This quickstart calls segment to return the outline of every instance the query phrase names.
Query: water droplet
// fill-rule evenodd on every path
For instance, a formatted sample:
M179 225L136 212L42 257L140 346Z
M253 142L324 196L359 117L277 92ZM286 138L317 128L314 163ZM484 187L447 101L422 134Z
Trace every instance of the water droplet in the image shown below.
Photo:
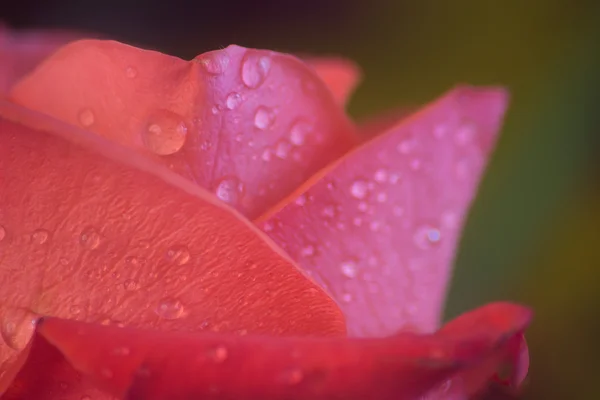
M366 202L360 201L358 205L358 210L362 212L367 212L369 208L368 204Z
M94 124L95 120L95 116L92 110L88 108L85 108L80 111L78 115L78 119L81 125L85 127L89 127Z
M358 181L353 182L350 189L351 193L352 196L358 199L363 199L366 197L368 190L368 186L367 182L360 180L356 180Z
M0 242L4 240L6 237L6 230L1 224L0 226Z
M259 129L265 129L269 127L273 122L274 117L272 112L273 111L263 106L259 106L255 113L254 120L254 125Z
M387 181L388 177L388 174L386 170L382 169L379 169L375 172L374 177L375 181L379 183L383 183Z
M294 123L291 128L289 134L291 143L296 146L300 146L304 144L307 136L311 133L313 129L311 124L305 121L301 120Z
M226 347L224 346L218 346L210 350L208 355L213 361L217 363L221 363L225 361L227 359L228 355L228 351Z
M133 279L128 279L124 281L123 286L125 290L129 291L133 291L137 290L139 286L137 281Z
M184 265L188 263L191 257L189 250L186 245L176 245L168 249L165 256L168 261L174 264L179 265Z
M237 205L243 193L244 188L242 183L238 179L234 177L229 177L221 180L217 186L215 193L218 198L223 201L229 204L233 205Z
M288 384L291 385L296 385L300 383L301 383L304 378L304 374L300 368L291 368L291 369L284 371L281 376L283 382Z
M182 303L178 300L174 298L169 297L161 300L155 310L156 314L160 317L165 319L172 320L177 319L183 317L186 313L185 308Z
M414 238L415 244L419 247L423 249L427 249L439 243L441 239L441 234L440 230L434 227L428 226L422 226L415 231Z
M222 51L216 51L204 54L196 58L195 61L199 63L203 68L206 72L212 75L218 75L223 73L227 68L229 64L229 57Z
M476 133L476 128L474 124L470 122L467 122L459 127L456 132L455 139L456 143L461 146L465 146L469 144L474 138Z
M396 173L392 173L389 178L389 182L392 184L397 184L400 180L400 175Z
M410 167L413 171L417 171L421 169L422 165L421 159L415 158L410 161Z
M270 222L265 222L262 227L264 232L271 232L273 229L274 228L272 223Z
M394 206L392 210L393 215L397 217L400 217L404 215L404 210L402 207L398 206Z
M342 301L346 303L350 303L353 299L353 298L352 294L348 293L343 293L342 296Z
M228 95L226 99L226 106L229 110L233 110L237 108L242 102L243 101L242 97L239 93L235 92L233 92Z
M20 308L8 308L0 317L0 335L5 343L11 348L15 350L20 351L25 348L33 336L38 315L26 309Z
M145 145L149 150L158 155L169 155L178 152L184 145L187 137L188 127L181 116L173 112L166 110L159 110L150 117L143 133L143 141Z
M271 159L271 150L269 149L264 149L261 155L262 160L266 162L270 161Z
M344 276L348 278L354 278L356 277L358 272L357 267L355 262L351 261L344 261L340 266L341 271Z
M242 65L242 71L241 71L243 83L248 87L254 89L260 86L264 81L269 72L271 64L270 58L266 56L261 56L254 51L249 51L244 58Z
M41 245L47 242L49 238L50 235L48 231L43 229L38 229L33 232L31 236L31 242L35 244Z
M306 204L307 200L306 196L305 194L301 194L295 201L295 204L299 206L303 206Z
M440 139L444 138L446 136L448 129L446 125L440 124L438 125L436 125L433 129L433 134L435 138Z
M373 232L377 232L381 229L382 223L379 221L372 221L369 225L370 230Z
M378 202L383 203L387 201L387 193L383 192L381 192L377 194L376 199Z
M311 245L307 245L301 249L300 254L303 257L309 257L313 255L314 255L314 247Z
M137 77L138 73L137 69L134 67L130 66L126 68L126 75L128 78L133 79Z
M397 147L397 151L403 154L408 154L414 149L415 145L414 141L410 140L403 140L403 141L399 143Z
M331 218L335 216L336 214L336 210L334 206L330 205L329 206L325 206L322 211L321 214L323 217Z
M275 154L278 158L283 159L287 158L291 149L291 145L288 142L284 141L280 141L277 145L275 149Z
M362 226L363 221L361 217L356 217L354 218L353 219L353 224L358 227Z

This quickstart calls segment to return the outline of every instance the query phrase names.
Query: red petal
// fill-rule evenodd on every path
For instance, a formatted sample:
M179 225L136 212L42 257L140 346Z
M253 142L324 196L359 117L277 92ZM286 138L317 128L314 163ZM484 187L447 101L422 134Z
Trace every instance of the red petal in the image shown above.
M64 137L43 133L0 119L0 271L0 326L11 347L0 344L0 363L12 362L26 344L32 333L31 321L39 314L106 323L120 323L171 330L196 330L263 332L278 334L298 334L341 335L346 330L343 316L334 302L251 224L203 190L169 171L128 150L97 136L1 101L0 113L14 120L21 120Z
M343 106L347 104L356 87L359 83L361 78L361 73L357 65L351 61L340 58L310 58L305 61L314 69L316 73L327 86L338 103Z
M438 325L452 263L462 225L502 119L507 100L506 92L501 89L479 89L464 87L452 91L416 114L359 148L313 178L281 209L261 219L260 226L338 300L348 320L349 334L353 336L384 336L400 329L415 329L422 332L433 331Z
M307 65L293 57L268 51L247 49L236 46L201 55L191 62L109 41L79 41L62 48L13 89L11 97L14 101L72 124L78 125L136 150L210 190L248 216L256 216L284 197L318 170L350 149L357 140L353 127L324 85Z
M70 41L75 40L78 34L58 31L28 31L24 32L12 31L0 24L0 93L3 94L7 92L12 85L27 74L31 72L40 62L51 54L57 49Z
M127 395L127 399L185 399L192 398L215 399L329 399L333 398L356 399L416 399L430 388L453 376L460 370L472 368L487 361L508 340L524 330L528 320L520 317L530 313L520 306L500 305L504 313L512 318L513 325L499 325L492 321L478 319L478 312L466 314L463 319L469 320L472 316L478 324L473 332L464 332L460 335L443 331L434 335L403 334L383 339L276 338L272 337L169 333L147 330L124 329L50 318L40 326L40 332L52 345L56 346L76 369L116 395Z

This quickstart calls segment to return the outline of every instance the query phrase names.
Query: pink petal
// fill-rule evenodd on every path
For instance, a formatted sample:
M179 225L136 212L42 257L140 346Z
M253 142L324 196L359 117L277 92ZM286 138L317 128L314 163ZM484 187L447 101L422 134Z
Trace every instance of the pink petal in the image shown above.
M252 224L201 188L123 147L83 130L0 100L0 115L11 120L0 119L0 277L0 328L4 341L0 341L0 394L20 367L20 357L33 333L32 321L41 316L55 316L109 324L140 326L166 330L237 332L260 332L281 335L304 335L339 336L345 333L344 317L332 299L303 273ZM77 382L68 382L73 391ZM10 121L24 121L27 126Z
M257 216L279 201L318 170L350 149L357 141L354 128L323 83L307 65L294 57L269 51L248 49L235 46L201 55L189 62L152 51L148 51L109 41L79 41L64 47L47 60L32 74L15 86L11 93L11 99L20 104L89 130L133 149L217 194L220 198L250 217Z
M336 100L340 105L344 106L348 103L350 98L356 87L359 83L361 78L361 73L357 65L351 61L346 59L331 57L333 58L310 58L305 60L315 71L316 73L327 86Z
M499 304L482 308L461 317L456 329L449 332L443 330L433 335L401 334L382 339L281 338L261 336L243 336L173 333L106 326L51 318L45 320L39 330L42 336L60 351L76 370L116 395L132 399L237 399L280 399L311 400L341 398L345 399L416 400L429 389L448 379L490 363L492 356L516 335L521 334L529 322L530 312L526 308L509 304ZM476 329L460 331L461 327L469 326L476 324ZM498 312L507 323L497 323ZM493 314L483 319L480 315ZM491 378L491 370L485 380Z
M384 336L401 329L430 332L438 326L454 256L465 216L475 192L487 158L499 129L507 101L507 94L503 89L461 87L452 91L378 137L359 148L317 175L295 193L281 209L261 218L259 226L335 297L347 317L349 334L353 336Z

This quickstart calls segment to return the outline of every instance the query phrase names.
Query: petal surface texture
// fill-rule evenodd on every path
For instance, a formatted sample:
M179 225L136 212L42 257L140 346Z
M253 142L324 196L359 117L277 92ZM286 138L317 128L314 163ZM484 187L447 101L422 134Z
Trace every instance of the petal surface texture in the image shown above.
M131 148L215 193L221 199L251 218L257 216L279 201L317 171L352 148L358 140L355 129L325 84L307 64L292 56L269 51L230 46L225 49L203 54L188 62L177 58L111 41L85 40L67 45L48 58L30 75L16 85L9 94L14 102L86 129Z
M385 336L402 329L429 333L438 327L453 260L463 223L502 120L507 101L507 94L503 89L459 87L350 153L312 178L282 205L260 219L257 224L334 296L346 314L350 336Z
M340 58L310 58L305 61L314 69L316 73L327 86L338 103L343 106L347 104L356 87L359 83L361 78L361 72L357 65L348 60Z
M83 130L1 100L0 135L0 299L0 326L3 340L0 344L0 373L14 372L33 332L32 322L40 316L55 316L105 324L128 325L167 330L267 333L277 335L345 335L345 320L335 302L264 235L238 213L198 186L126 148ZM3 374L5 390L9 374ZM26 121L28 127L13 121Z

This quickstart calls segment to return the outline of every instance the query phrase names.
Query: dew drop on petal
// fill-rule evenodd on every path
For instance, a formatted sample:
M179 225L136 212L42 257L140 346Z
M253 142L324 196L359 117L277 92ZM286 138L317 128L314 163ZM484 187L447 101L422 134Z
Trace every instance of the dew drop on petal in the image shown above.
M217 363L221 363L225 361L228 357L228 351L226 347L221 345L214 348L210 349L208 355L213 361Z
M235 92L233 92L228 95L226 99L226 106L229 110L233 110L237 108L242 102L242 97L239 93Z
M136 280L132 279L127 279L123 284L124 289L128 291L134 291L138 289L139 287L138 283Z
M42 229L38 229L33 232L31 236L31 242L35 244L41 245L47 242L50 236L50 233L46 230Z
M386 170L384 169L379 169L375 172L374 177L375 181L379 183L383 183L387 181L388 177L388 174Z
M95 116L93 112L90 108L84 108L79 112L78 117L79 123L84 127L89 127L94 124L95 120Z
M249 88L254 89L259 87L265 80L269 72L271 65L271 61L269 57L259 55L254 52L248 52L242 63L241 77L244 84Z
M353 182L350 188L351 195L356 198L359 199L363 199L366 197L368 190L368 183L362 180L358 180Z
M184 245L177 245L169 248L166 253L165 257L166 257L167 261L176 265L184 265L188 263L191 257L188 247Z
M243 184L237 178L233 177L228 177L221 180L218 184L215 190L216 196L221 200L229 204L234 205L238 204L243 194L244 188Z
M285 141L281 141L276 145L275 150L275 154L278 158L282 159L286 159L287 158L289 154L291 149L291 145L287 142Z
M256 128L263 130L268 128L273 122L273 114L271 110L263 106L259 106L256 111L254 118L254 124Z
M295 201L295 204L299 206L303 206L306 204L307 200L306 196L305 194L301 194Z
M194 61L198 62L208 74L213 75L219 75L223 73L227 68L229 64L229 57L225 53L221 52L210 52L197 57Z
M304 144L307 136L311 133L312 129L312 125L306 121L301 120L294 123L291 128L289 134L291 143L296 146L300 146Z
M469 144L474 139L476 132L476 128L474 124L470 122L466 122L457 129L455 137L455 142L460 146L465 146Z
M155 309L155 313L160 317L164 319L171 320L178 319L184 316L185 312L185 308L180 300L173 298L169 297L161 300Z
M130 66L126 68L126 76L131 79L133 79L137 77L138 72L136 68L131 66Z
M152 153L159 155L169 155L178 152L184 145L187 137L188 127L181 116L168 110L157 110L148 120L142 138L145 145Z
M303 257L309 257L313 255L315 251L313 246L311 245L307 245L301 249L300 254Z
M85 248L91 250L98 248L101 240L100 235L97 230L93 227L86 227L82 232L80 236L80 244Z
M358 272L357 269L356 263L353 261L346 261L341 263L340 268L341 271L344 276L348 278L354 278L356 277Z
M31 339L34 333L37 320L39 316L29 310L21 308L8 308L0 317L0 335L3 341L11 348L18 351L23 350L27 345Z
M439 229L426 225L427 226L422 226L417 229L414 235L414 239L415 243L419 248L423 249L427 249L438 244L441 240L441 233Z

